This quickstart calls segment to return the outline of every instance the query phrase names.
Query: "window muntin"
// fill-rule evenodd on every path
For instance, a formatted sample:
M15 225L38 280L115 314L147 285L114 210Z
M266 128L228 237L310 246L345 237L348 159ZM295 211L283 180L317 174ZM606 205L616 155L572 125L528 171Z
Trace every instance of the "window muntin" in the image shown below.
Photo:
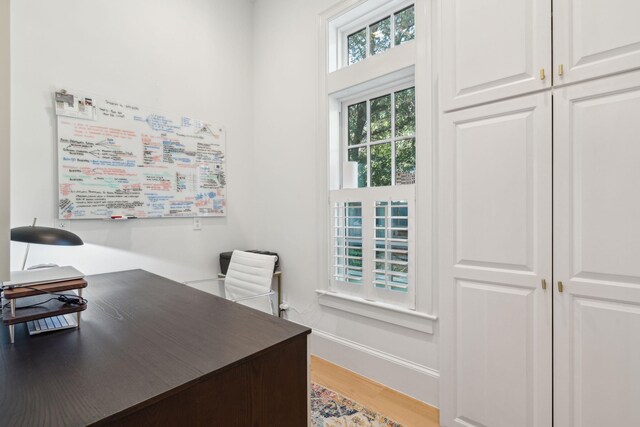
M415 5L410 6L379 18L374 22L370 22L362 28L359 28L355 31L349 32L346 37L346 65L352 65L374 55L384 52L394 47L415 39Z
M361 188L411 184L415 182L415 87L403 87L380 96L345 103L343 108L346 112L346 140L342 176L342 188Z

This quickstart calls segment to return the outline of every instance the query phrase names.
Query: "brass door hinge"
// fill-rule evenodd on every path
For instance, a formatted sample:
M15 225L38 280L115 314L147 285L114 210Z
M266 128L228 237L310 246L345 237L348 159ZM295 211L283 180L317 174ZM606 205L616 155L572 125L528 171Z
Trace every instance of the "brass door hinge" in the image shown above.
M545 279L542 279L541 282L542 289L545 290L547 289L547 284Z
M558 290L561 294L563 292L564 288L562 281L558 281Z
M558 68L558 74L559 76L563 76L564 74L564 68L563 64L560 64Z
M546 76L545 73L545 69L543 68L541 69L540 70L540 78L541 80L545 80Z

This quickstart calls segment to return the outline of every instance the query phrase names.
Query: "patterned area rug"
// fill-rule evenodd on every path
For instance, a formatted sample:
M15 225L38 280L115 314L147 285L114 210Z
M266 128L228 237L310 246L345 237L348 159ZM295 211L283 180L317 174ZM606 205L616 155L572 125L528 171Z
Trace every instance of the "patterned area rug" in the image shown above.
M311 387L311 425L314 427L403 427L399 424L384 417L339 394L312 382Z

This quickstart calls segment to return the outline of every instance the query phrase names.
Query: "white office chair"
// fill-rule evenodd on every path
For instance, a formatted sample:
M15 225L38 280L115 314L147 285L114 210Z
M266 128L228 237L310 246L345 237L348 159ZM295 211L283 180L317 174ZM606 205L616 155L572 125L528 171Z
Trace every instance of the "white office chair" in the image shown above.
M225 297L230 300L270 314L275 316L275 313L271 298L274 293L271 286L276 258L275 256L265 255L235 250L234 249L224 281Z

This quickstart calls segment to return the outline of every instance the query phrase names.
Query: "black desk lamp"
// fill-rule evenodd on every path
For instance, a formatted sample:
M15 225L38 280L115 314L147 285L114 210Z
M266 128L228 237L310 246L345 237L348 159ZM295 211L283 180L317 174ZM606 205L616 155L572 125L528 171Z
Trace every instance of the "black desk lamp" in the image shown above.
M37 218L34 218L33 226L24 226L11 229L11 241L23 242L28 244L23 262L22 270L26 268L26 263L29 252L30 244L60 245L67 246L76 246L84 244L81 238L75 234L63 229L49 227L35 226Z

